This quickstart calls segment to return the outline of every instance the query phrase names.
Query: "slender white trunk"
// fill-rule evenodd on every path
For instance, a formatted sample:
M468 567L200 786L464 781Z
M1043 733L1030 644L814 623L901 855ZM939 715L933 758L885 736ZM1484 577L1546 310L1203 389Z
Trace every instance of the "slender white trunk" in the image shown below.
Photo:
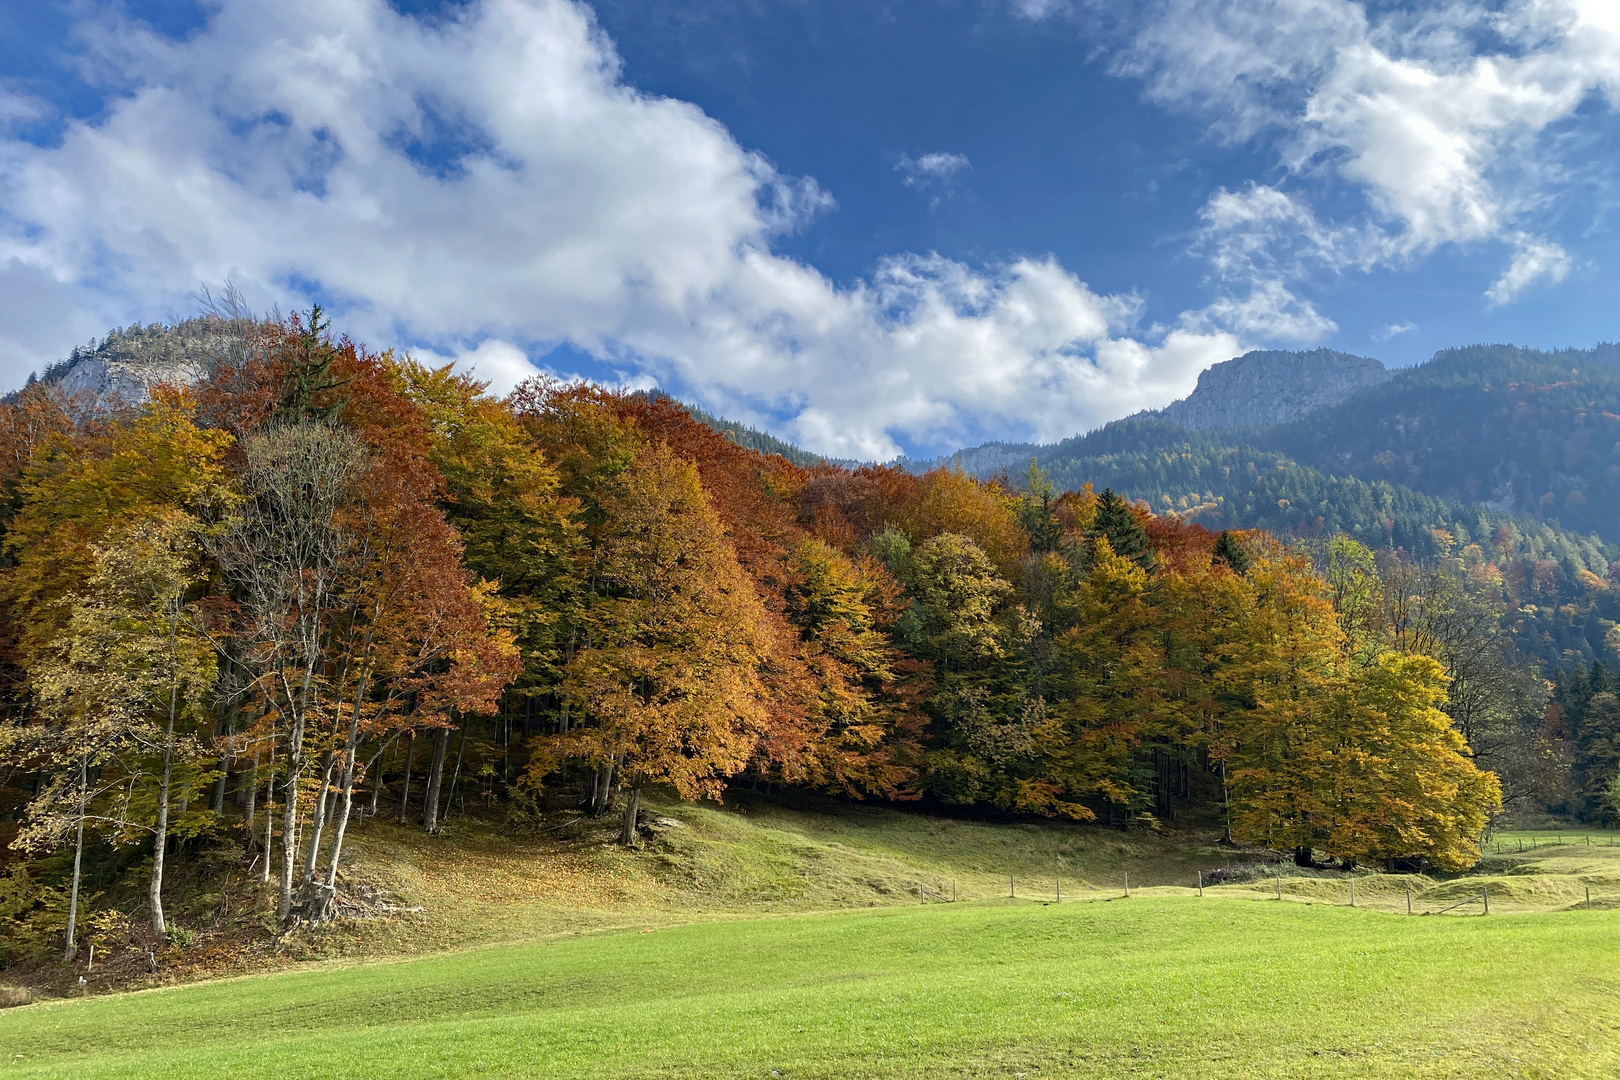
M411 731L408 736L407 751L398 820L399 825L405 825L410 794L411 772L414 752L415 732Z
M322 833L329 815L331 781L337 758L329 749L325 755L320 782L313 807L307 848L302 876L302 884L307 886L313 880Z
M270 868L273 856L273 840L274 818L273 806L275 747L273 731L269 751L266 784L265 827L263 851L263 864L262 881L267 885L270 879Z
M260 750L256 747L251 771L245 776L239 778L239 783L246 785L238 790L243 793L244 828L249 829L253 827L257 810L257 790L260 777Z
M278 916L283 925L287 924L291 916L293 882L296 864L298 785L301 778L302 756L303 718L301 712L293 721L289 737L288 763L283 788L284 797L280 891L278 903Z
M75 938L77 913L80 886L88 777L88 755L81 757L80 793L74 858L64 960L69 963L75 958L77 947Z
M317 913L320 919L329 919L334 913L336 883L343 843L353 803L353 796L359 741L359 721L361 705L365 698L369 681L364 665L356 682L356 692L342 760L341 785L341 803L336 815L334 834L321 896L321 910Z
M437 832L439 827L439 806L443 775L443 768L447 753L451 731L447 728L438 728L435 734L435 741L432 758L427 779L423 818L424 830L430 834Z
M157 819L154 836L154 860L149 892L152 928L159 940L166 936L166 924L162 903L162 889L167 837L170 791L172 775L175 725L178 707L178 682L171 680L168 711L163 750L163 765L158 797Z

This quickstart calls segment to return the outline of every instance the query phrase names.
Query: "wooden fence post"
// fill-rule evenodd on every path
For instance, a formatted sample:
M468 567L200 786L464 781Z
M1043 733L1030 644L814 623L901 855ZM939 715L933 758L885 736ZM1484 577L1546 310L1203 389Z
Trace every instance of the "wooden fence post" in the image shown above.
M1484 914L1488 916L1489 912L1488 886L1482 886L1482 897L1484 908Z
M1129 887L1128 872L1124 872L1124 894L1127 899L1129 896Z
M1200 898L1203 896L1203 888L1202 871L1198 870L1198 894Z
M1349 878L1350 907L1356 907L1355 894L1355 879L1353 875Z

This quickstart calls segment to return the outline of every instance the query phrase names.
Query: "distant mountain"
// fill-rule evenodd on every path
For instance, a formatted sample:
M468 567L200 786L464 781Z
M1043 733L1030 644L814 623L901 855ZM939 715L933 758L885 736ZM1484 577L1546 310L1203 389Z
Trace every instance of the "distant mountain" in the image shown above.
M987 444L927 463L1016 479L1034 457L1060 488L1109 487L1154 509L1216 528L1260 528L1306 539L1348 532L1373 548L1401 551L1421 560L1469 550L1502 569L1518 613L1517 637L1525 651L1556 667L1615 657L1610 631L1620 620L1620 545L1620 347L1551 352L1498 345L1445 350L1423 365L1384 374L1375 361L1307 353L1268 362L1265 372L1203 379L1182 410L1139 414L1053 445ZM1330 403L1315 404L1311 388L1287 394L1280 411L1307 409L1288 422L1229 426L1235 417L1264 415L1268 405L1247 406L1242 399L1279 372L1325 369L1373 381ZM1344 386L1316 384L1332 396ZM1241 368L1246 357L1220 368Z
M1193 393L1163 409L1140 412L1126 421L1162 420L1186 431L1206 431L1281 424L1299 419L1318 409L1340 403L1359 391L1388 382L1392 375L1379 360L1323 349L1306 352L1256 351L1216 364L1201 373ZM1026 467L1031 456L1039 456L1043 448L1026 443L990 443L927 460L902 459L896 464L919 474L933 468L955 468L985 478L1000 474L1015 476Z
M1323 349L1306 352L1257 351L1214 365L1200 374L1195 390L1189 396L1158 411L1157 416L1184 429L1197 431L1285 423L1300 419L1316 409L1343 401L1359 391L1389 381L1391 374L1379 360Z

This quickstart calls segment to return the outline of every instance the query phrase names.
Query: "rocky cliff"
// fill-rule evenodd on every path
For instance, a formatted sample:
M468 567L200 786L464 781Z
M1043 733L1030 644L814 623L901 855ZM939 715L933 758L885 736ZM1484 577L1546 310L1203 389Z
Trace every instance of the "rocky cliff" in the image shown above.
M1213 366L1202 373L1192 394L1155 414L1190 431L1284 423L1295 420L1320 407L1339 403L1358 391L1388 381L1392 376L1379 360L1336 352L1325 348L1307 352L1257 351Z
M143 401L155 384L184 385L194 384L220 363L240 364L247 355L252 327L250 321L215 318L195 318L171 325L137 325L112 331L101 343L79 348L66 360L47 370L40 381L53 385L57 393L79 402L128 403Z

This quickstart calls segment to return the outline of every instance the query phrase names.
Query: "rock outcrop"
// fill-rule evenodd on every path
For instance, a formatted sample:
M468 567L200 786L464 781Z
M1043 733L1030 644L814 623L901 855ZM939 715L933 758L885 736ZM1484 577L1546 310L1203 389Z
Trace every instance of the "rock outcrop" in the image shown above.
M1256 351L1213 366L1202 373L1193 393L1154 414L1185 429L1200 430L1285 423L1301 418L1313 410L1345 400L1358 391L1384 383L1393 376L1377 359L1346 354L1323 348L1308 352Z
M215 318L194 318L172 325L137 325L113 331L99 344L75 350L72 356L46 373L43 382L54 385L55 391L70 400L116 405L143 402L153 386L163 384L184 386L196 383L220 363L240 363L249 348L250 321Z

